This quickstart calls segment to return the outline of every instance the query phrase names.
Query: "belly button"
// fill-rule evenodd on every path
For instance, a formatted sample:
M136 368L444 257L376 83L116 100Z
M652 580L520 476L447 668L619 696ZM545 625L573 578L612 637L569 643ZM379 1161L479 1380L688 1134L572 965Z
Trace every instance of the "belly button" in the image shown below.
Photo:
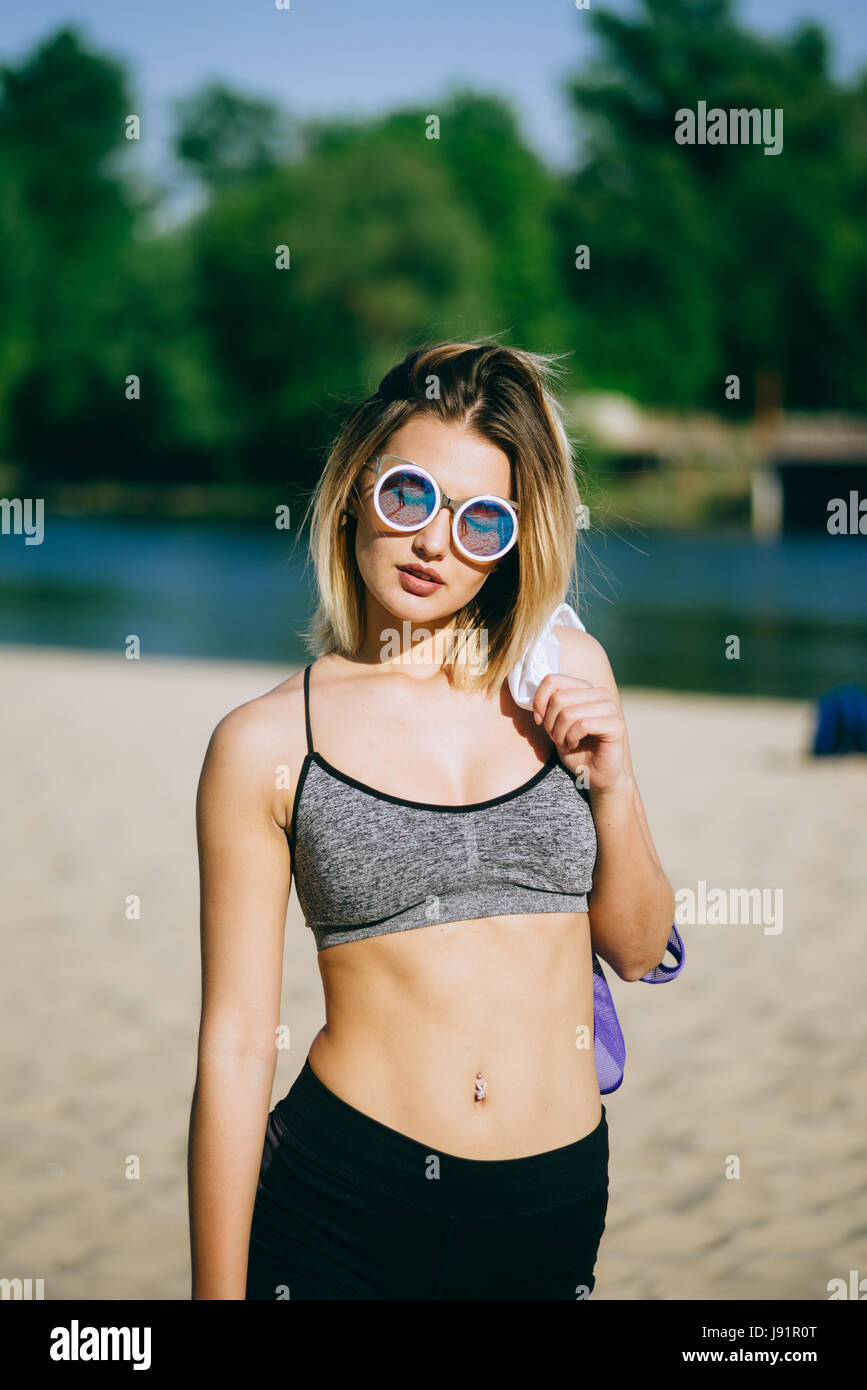
M482 1073L477 1073L476 1079L474 1085L475 1091L474 1096L474 1100L478 1102L485 1101L486 1095L487 1081L482 1078Z

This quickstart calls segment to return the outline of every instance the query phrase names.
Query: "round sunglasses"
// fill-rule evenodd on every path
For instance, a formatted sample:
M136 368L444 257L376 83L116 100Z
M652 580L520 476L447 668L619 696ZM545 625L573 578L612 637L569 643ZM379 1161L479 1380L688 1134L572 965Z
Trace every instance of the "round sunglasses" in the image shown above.
M430 522L444 506L450 510L452 519L451 533L456 547L467 558L476 561L491 561L501 558L516 544L518 531L517 503L485 493L464 499L454 499L445 495L433 475L422 466L389 454L375 456L375 482L373 504L378 516L389 528L408 533L418 531Z

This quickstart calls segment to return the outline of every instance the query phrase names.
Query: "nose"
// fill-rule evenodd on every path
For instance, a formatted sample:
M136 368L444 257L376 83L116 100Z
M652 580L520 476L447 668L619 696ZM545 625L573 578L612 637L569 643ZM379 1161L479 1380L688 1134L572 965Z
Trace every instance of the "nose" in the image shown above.
M451 513L445 504L439 511L415 536L412 547L414 552L431 559L442 558L448 553L451 527Z

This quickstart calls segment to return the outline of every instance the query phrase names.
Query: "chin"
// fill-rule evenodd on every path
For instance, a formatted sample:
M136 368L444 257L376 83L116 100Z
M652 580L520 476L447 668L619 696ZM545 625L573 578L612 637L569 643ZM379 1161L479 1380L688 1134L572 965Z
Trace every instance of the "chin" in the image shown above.
M452 596L446 604L442 595L419 596L407 593L401 586L399 579L395 577L394 582L382 587L366 586L369 594L383 610L393 618L396 624L406 621L423 624L428 623L432 624L446 622L460 609L454 606Z
M445 622L459 610L450 603L445 604L434 595L425 597L408 594L397 584L397 591L383 602L383 606L399 620L404 621L439 623Z

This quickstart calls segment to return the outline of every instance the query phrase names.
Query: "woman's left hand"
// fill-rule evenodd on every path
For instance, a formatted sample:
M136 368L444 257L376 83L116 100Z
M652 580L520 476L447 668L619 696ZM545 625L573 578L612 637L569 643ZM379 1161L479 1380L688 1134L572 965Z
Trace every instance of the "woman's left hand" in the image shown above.
M560 673L552 673L545 676L538 686L532 708L536 723L543 725L556 747L561 761L575 776L583 770L584 784L591 793L619 791L628 785L629 779L624 764L625 723L611 692L582 678Z

